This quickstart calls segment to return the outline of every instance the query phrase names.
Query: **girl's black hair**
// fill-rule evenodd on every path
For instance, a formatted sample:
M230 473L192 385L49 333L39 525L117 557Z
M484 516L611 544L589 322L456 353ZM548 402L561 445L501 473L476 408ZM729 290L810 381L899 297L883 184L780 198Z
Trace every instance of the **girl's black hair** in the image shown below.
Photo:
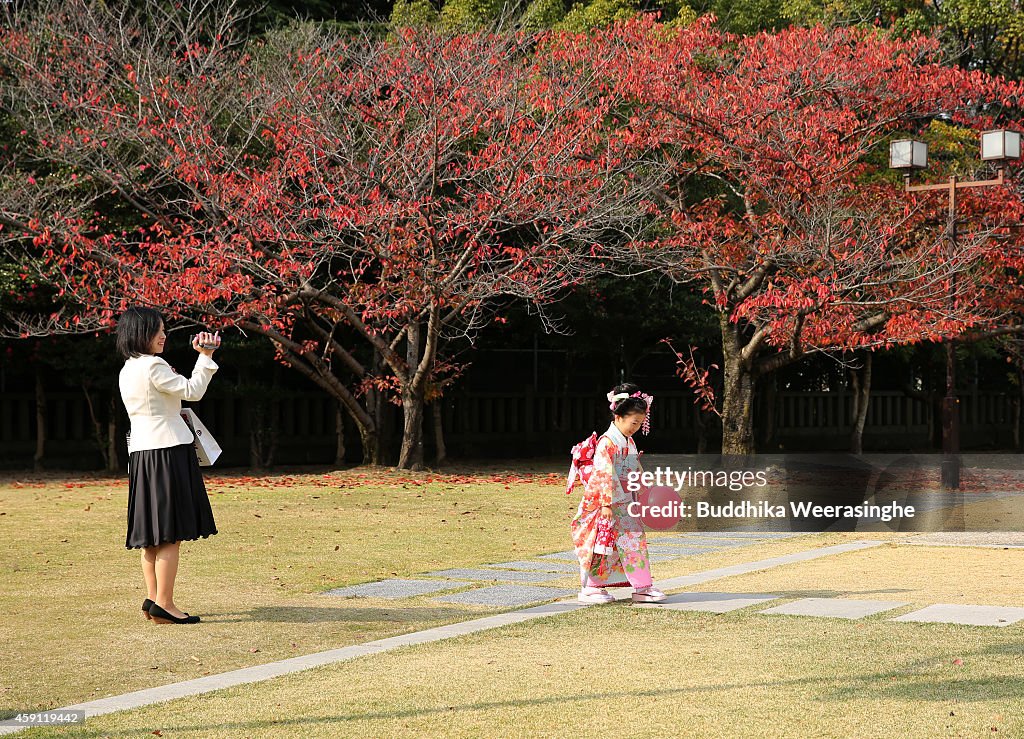
M647 405L646 401L638 397L628 397L617 402L613 409L614 416L623 416L635 413L646 414L647 410ZM623 383L615 387L612 392L614 394L627 393L631 394L641 391L639 387L632 383Z
M116 344L118 352L126 359L151 353L150 348L154 339L159 332L163 319L162 315L154 309L143 307L133 307L126 310L121 316L117 325L117 333Z

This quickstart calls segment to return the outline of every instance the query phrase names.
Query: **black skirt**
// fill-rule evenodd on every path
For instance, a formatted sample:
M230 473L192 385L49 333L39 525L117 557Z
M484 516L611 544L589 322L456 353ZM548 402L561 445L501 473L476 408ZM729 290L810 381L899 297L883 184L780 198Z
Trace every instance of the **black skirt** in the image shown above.
M193 444L183 444L173 447L132 452L129 461L129 489L126 545L128 549L149 547L164 543L204 538L217 533L209 498L204 484Z

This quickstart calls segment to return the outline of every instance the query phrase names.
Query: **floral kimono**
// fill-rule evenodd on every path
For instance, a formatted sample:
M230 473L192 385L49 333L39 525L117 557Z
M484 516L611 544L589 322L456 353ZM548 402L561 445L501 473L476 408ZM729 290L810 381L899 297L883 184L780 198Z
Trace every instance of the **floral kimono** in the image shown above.
M581 587L631 586L635 588L644 588L652 585L646 536L640 519L629 514L628 505L636 498L622 487L630 471L641 471L636 447L632 439L625 437L613 423L598 442L594 456L593 467L576 515L571 524L572 537L580 565ZM598 537L600 529L605 529L612 546L608 554L595 556L595 546L601 551ZM609 504L613 514L608 527L601 526L601 507Z

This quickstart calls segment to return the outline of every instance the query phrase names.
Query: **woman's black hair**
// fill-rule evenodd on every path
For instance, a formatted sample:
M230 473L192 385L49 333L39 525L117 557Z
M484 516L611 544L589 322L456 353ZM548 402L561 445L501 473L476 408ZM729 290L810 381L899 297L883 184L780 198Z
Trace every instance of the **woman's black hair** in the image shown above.
M647 410L647 405L646 401L639 397L628 397L617 402L613 409L614 416L625 416L634 413L646 414ZM613 394L627 393L631 394L641 391L639 387L632 383L623 383L615 387L612 391Z
M121 316L118 322L116 343L117 349L125 359L151 353L150 349L154 339L159 332L163 321L162 315L155 309L143 307L133 307L126 310Z

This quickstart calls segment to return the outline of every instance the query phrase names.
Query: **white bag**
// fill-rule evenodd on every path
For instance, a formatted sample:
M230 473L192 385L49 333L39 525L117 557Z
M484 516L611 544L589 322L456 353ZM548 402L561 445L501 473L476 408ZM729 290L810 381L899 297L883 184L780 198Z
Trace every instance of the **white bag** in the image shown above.
M181 408L181 416L192 432L195 440L194 445L200 466L212 466L222 452L220 445L193 411L188 408Z

